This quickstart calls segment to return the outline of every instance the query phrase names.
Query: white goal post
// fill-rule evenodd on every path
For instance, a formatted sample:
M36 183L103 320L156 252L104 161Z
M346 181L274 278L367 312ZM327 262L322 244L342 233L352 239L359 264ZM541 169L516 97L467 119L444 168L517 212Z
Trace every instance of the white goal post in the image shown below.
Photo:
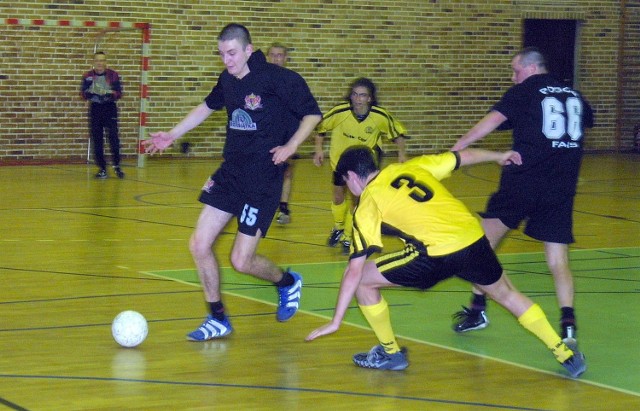
M132 96L137 94L139 100L137 118L133 117L135 113L134 101L128 101L130 122L128 147L129 155L135 150L138 167L144 167L145 157L141 142L145 137L147 121L149 91L148 80L150 53L150 23L142 22L92 21L3 18L0 23L6 30L19 28L30 33L40 30L48 30L49 41L43 46L35 42L22 44L14 39L21 37L8 35L0 37L0 45L4 61L0 69L0 77L7 86L9 98L13 92L13 103L6 106L3 115L3 124L16 118L16 125L13 125L14 134L5 128L7 147L13 143L20 144L4 151L0 160L7 158L19 161L23 159L38 159L39 153L44 152L43 143L44 138L37 137L31 142L26 130L22 135L18 133L25 128L49 125L53 128L63 128L58 124L50 124L44 112L53 107L64 112L65 107L60 107L60 102L46 96L46 92L40 91L43 86L42 72L37 66L55 65L61 61L55 57L73 59L78 58L83 60L82 64L86 64L87 53L77 53L78 43L86 43L86 34L95 33L92 52L96 52L106 34L127 31L140 32L140 45L139 84L126 84L125 93ZM82 104L69 100L79 95L80 72L57 74L52 71L51 78L45 79L52 84L56 81L56 76L61 76L62 91L54 90L53 93L76 93L63 102L68 105ZM50 31L55 29L78 28L78 33L69 34L56 45L56 40L61 36ZM39 96L36 102L22 101L20 93L27 88ZM62 158L69 153L63 149L53 148L46 152L45 157L50 158L59 154ZM19 117L33 106L37 106L39 111L24 118ZM21 65L20 57L25 54L29 55L31 66L27 64ZM86 118L73 120L81 123L86 129ZM127 46L135 46L136 40L128 39ZM135 69L136 65L128 65L128 71ZM34 78L24 80L31 72ZM137 137L132 133L137 125ZM77 147L76 142L72 141L70 145ZM134 139L138 140L133 148L132 144ZM134 91L136 87L140 87L138 93ZM40 151L34 148L39 146Z

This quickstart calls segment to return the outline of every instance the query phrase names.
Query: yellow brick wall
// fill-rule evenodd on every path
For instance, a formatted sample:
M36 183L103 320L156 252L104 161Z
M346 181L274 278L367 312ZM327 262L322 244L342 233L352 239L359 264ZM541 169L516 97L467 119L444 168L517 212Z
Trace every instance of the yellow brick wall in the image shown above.
M476 1L412 0L345 0L217 1L193 0L148 2L136 0L112 2L88 0L64 1L25 0L9 5L4 1L0 7L0 16L29 19L147 22L151 24L151 69L149 75L148 131L169 129L206 96L223 66L216 54L216 35L229 21L245 24L251 31L255 45L262 48L276 40L291 46L290 67L304 75L324 111L343 99L348 83L357 76L369 76L379 85L379 102L405 123L412 137L407 148L411 154L444 150L479 119L510 85L510 60L521 44L523 18L582 19L579 71L580 88L596 109L598 127L588 134L588 150L610 150L618 148L617 126L624 135L637 119L638 81L629 84L618 105L619 38L623 32L627 44L638 44L638 0L627 1L631 15L627 30L622 30L620 2L600 0ZM0 25L0 85L3 97L0 134L0 161L84 159L87 148L86 104L77 96L82 73L89 69L99 30L94 28L4 26ZM138 30L104 34L98 47L107 53L109 64L123 76L125 95L120 104L123 153L132 158L137 148L141 41ZM225 113L217 113L185 137L196 156L219 156L224 138ZM511 134L495 133L482 143L485 148L507 148ZM630 46L629 64L638 64L637 46ZM304 155L312 152L311 140L300 149ZM627 116L618 124L618 109ZM623 149L631 147L632 141L626 138ZM171 150L179 155L179 146Z
M619 133L621 137L621 146L623 150L628 150L633 147L636 152L640 152L640 140L634 141L633 131L635 126L640 126L640 8L640 0L626 0L627 7L623 11L623 20L624 24L622 28L623 44L624 45L619 70L621 79L620 92L620 102Z

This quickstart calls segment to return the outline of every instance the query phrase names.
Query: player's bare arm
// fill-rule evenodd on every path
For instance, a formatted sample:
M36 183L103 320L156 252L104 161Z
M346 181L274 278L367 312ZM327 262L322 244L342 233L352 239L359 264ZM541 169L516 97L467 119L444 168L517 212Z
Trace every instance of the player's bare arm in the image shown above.
M458 152L460 157L461 166L465 166L475 164L487 162L495 162L502 166L511 164L520 165L522 164L522 159L520 153L511 150L504 152L498 152L481 149L468 148Z
M301 121L298 129L285 145L275 147L269 151L273 154L272 161L277 165L283 163L295 153L300 144L305 141L317 125L323 118L319 115L305 115Z
M315 137L315 150L313 159L314 165L318 167L322 166L324 159L323 142L324 144L324 135L318 133Z
M481 139L492 132L507 119L502 113L492 110L463 136L462 136L452 148L453 151L461 150L467 147L476 141Z
M406 151L406 141L405 137L401 135L401 136L397 137L394 141L398 148L398 162L403 163L407 160Z
M330 334L335 332L339 329L340 325L349 306L362 279L364 269L364 265L366 261L366 256L361 256L350 260L343 277L341 284L334 314L331 322L313 331L306 337L306 341L311 341L321 336Z
M207 105L204 102L197 106L179 123L171 130L169 132L159 131L161 132L150 133L150 139L145 140L142 142L146 153L152 154L163 151L170 146L176 140L203 122L214 110L209 109Z

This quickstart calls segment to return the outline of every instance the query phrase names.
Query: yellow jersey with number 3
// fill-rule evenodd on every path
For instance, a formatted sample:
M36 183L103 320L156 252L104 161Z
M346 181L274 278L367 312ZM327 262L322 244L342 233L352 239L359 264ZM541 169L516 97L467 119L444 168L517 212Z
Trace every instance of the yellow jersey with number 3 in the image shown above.
M371 254L383 249L382 234L391 235L413 244L419 249L425 249L429 256L442 256L458 251L474 243L484 235L480 222L461 201L455 198L439 181L450 176L451 172L459 167L459 156L454 151L440 154L421 156L401 164L392 164L384 168L364 189L354 214L353 225L354 229L352 257Z

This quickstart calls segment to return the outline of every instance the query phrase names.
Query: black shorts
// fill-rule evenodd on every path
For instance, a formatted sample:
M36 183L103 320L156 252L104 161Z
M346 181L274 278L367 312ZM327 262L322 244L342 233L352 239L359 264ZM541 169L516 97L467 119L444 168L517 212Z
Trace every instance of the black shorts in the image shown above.
M500 190L492 195L484 212L479 214L484 218L498 218L505 225L511 229L517 229L522 222L527 221L524 230L525 235L540 241L566 244L574 243L572 231L573 223L572 219L574 203L574 195L551 196L545 192L530 193L524 196L522 192L514 192L510 190Z
M206 181L199 198L199 201L218 209L232 214L236 216L238 225L238 231L249 236L255 236L259 228L262 237L266 236L268 230L278 207L281 193L277 191L273 193L253 193L238 189L233 183L219 183L214 180L215 174Z
M385 278L394 284L421 289L429 289L441 281L454 276L478 285L490 285L499 280L503 271L500 263L487 238L483 236L480 240L461 250L448 255L431 257L424 251L420 250L411 244L407 244L402 251L381 256L375 260L377 267Z

